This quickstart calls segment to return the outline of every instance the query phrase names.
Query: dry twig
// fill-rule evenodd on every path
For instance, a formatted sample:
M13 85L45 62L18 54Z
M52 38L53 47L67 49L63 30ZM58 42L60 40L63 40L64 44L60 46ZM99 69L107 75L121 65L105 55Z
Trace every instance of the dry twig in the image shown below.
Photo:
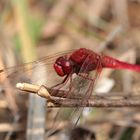
M140 99L111 99L113 100L105 99L97 99L91 98L83 102L82 99L70 99L65 97L65 99L63 96L61 97L54 96L54 91L56 94L56 90L57 91L59 95L59 90L52 89L46 88L48 87L34 85L25 83L18 83L17 86L18 89L29 92L35 93L40 96L47 99L49 103L50 102L54 104L49 104L46 106L51 107L139 107L140 105ZM63 91L66 95L67 95L67 91ZM50 90L50 94L49 92Z

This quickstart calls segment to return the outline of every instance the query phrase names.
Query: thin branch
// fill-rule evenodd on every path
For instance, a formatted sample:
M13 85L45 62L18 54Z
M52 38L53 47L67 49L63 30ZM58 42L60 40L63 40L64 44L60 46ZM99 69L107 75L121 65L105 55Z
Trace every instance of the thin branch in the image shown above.
M49 107L140 107L140 101L138 98L137 100L135 99L136 100L130 99L114 100L101 99L97 99L93 100L95 99L90 100L90 99L85 102L82 102L82 100L76 100L72 99L62 98L54 97L56 98L53 98L55 104L54 105L50 104L52 105L46 105Z
M105 99L93 98L93 97L85 101L82 100L82 98L76 99L78 98L72 98L72 99L64 97L59 97L52 95L50 95L54 92L60 93L66 94L65 91L60 90L62 92L59 92L59 90L51 89L47 88L48 87L34 85L25 83L18 83L17 86L18 89L29 92L35 93L40 96L45 98L49 101L48 102L47 106L50 107L140 107L140 100L139 98L133 99L135 98L129 99L123 99L125 98L119 99ZM50 90L50 94L49 92Z

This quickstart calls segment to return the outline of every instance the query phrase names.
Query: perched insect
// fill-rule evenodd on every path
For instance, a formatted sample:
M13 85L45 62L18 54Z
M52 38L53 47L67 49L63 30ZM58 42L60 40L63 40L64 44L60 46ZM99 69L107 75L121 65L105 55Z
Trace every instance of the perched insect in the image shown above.
M101 67L104 68L121 69L126 69L134 71L140 72L140 67L139 65L131 64L124 62L118 60L114 58L108 56L104 56L96 53L91 50L85 48L81 48L75 51L69 56L64 56L57 58L56 62L54 64L54 68L58 75L61 76L70 75L68 74L74 73L78 74L80 72L89 72L96 69L99 63L100 63Z
M80 76L82 76L81 73L85 73L86 75L85 77L83 74L83 78L92 80L92 83L94 83L94 81L96 78L95 76L91 78L88 78L88 73L91 71L95 71L96 69L96 76L100 74L100 73L103 68L120 69L125 69L140 72L140 65L131 64L121 61L118 60L109 56L103 55L98 54L91 50L85 48L81 48L77 50L76 50L69 55L65 55L58 58L56 60L54 64L54 68L57 74L62 77L65 76L66 76L62 82L63 83L57 84L62 86L59 87L62 87L71 77L74 73L75 73Z

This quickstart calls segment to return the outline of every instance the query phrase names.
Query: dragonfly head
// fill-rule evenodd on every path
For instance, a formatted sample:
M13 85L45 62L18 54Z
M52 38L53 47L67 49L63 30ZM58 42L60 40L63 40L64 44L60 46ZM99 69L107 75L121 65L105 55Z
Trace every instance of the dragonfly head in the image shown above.
M57 58L54 64L54 68L56 72L59 76L64 76L70 74L72 70L72 63L69 61L71 60L69 60L64 56L62 57Z

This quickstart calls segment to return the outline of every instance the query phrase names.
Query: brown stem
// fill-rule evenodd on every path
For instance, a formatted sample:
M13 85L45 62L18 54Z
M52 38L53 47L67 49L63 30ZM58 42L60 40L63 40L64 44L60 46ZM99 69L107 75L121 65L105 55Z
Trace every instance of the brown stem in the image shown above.
M133 99L127 99L115 100L99 99L90 99L85 102L82 102L82 100L78 100L72 99L63 98L53 97L53 103L54 103L56 104L46 105L49 107L108 107L106 108L111 107L140 107L140 100L136 99L135 100Z
M18 89L29 92L35 93L42 97L46 98L48 101L48 102L47 106L50 107L140 107L140 99L138 98L126 99L120 98L122 99L107 99L91 98L83 102L82 98L74 98L74 96L71 100L71 98L65 98L63 96L59 97L55 96L57 95L61 95L66 94L66 91L60 90L56 90L47 88L43 86L39 86L26 83L18 83L17 86ZM50 104L50 102L52 103L54 104ZM58 94L55 94L56 93Z

